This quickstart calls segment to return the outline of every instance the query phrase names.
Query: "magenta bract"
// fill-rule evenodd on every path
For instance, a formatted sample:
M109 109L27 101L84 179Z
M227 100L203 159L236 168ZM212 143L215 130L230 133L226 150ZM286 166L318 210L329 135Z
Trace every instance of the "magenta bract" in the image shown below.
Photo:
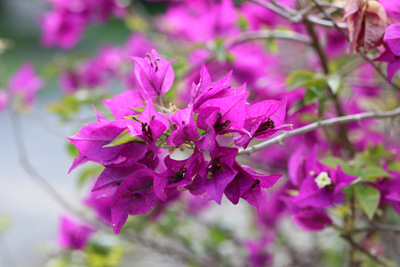
M138 85L141 91L144 96L158 96L168 92L172 85L174 80L174 72L171 66L173 60L168 62L163 58L154 50L149 53L143 58L135 57L131 57L135 63L135 74Z

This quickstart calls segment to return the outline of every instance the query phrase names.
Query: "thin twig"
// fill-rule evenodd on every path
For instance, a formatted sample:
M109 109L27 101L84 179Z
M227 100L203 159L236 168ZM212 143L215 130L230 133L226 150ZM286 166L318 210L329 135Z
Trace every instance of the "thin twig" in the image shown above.
M29 160L26 147L23 136L23 132L19 116L12 111L10 111L11 122L14 139L18 157L22 168L33 181L51 197L59 204L68 211L73 214L80 216L80 214L56 191L36 169Z
M396 233L400 233L400 227L389 225L374 223L371 226L363 227L355 229L355 232L362 232L379 231L383 231Z
M356 242L355 241L350 235L342 234L341 236L351 244L353 248L354 247L358 249L358 250L370 258L381 266L388 266L387 264L377 257L373 255L366 249Z
M292 31L282 30L261 30L259 31L251 31L240 34L233 39L229 41L229 44L227 45L227 49L233 48L235 46L245 42L254 40L263 39L277 39L288 40L303 43L307 45L311 44L310 38L305 35L297 33Z
M258 0L250 0L250 1L268 9L284 18L288 19L289 20L293 23L299 23L303 21L303 14L302 14L297 11L296 12L288 11L291 10L287 7L283 9L276 5ZM335 27L335 25L332 21L321 19L315 16L307 16L307 20L308 20L314 24L315 24L326 27ZM337 26L343 29L347 29L347 24L345 23L337 23Z
M281 143L285 140L291 137L298 135L304 134L316 129L323 127L344 124L351 122L357 122L368 119L375 119L394 118L400 116L400 107L393 110L384 112L367 112L355 114L323 120L312 123L291 131L285 132L279 135L260 143L250 147L244 150L242 148L239 152L240 155L246 154L248 155L252 153L260 150L274 144Z

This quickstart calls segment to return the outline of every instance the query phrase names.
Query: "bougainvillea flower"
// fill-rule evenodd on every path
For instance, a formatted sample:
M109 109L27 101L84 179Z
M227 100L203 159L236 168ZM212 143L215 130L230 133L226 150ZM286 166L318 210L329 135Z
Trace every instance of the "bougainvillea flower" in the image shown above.
M400 57L394 54L393 53L390 49L391 48L387 48L379 57L374 60L375 61L379 61L386 62L388 63L387 70L388 82L391 82L395 74L400 68Z
M300 187L304 179L307 177L306 162L307 159L309 154L306 149L306 146L302 144L299 147L291 156L289 159L288 164L288 175L291 182L294 186L299 187Z
M123 49L123 54L128 56L145 57L147 52L152 49L156 49L156 45L153 42L146 38L146 35L142 33L132 33L126 42ZM134 71L133 67L125 77L125 81L129 89L133 89L137 90L138 89L137 82Z
M111 216L111 210L112 198L108 197L99 196L96 192L89 192L89 194L83 201L84 204L90 208L95 212L97 218L107 225L111 226L112 225Z
M148 53L145 58L135 57L131 57L135 63L135 73L136 79L138 83L139 88L144 95L145 96L158 96L168 92L172 85L174 80L174 71L171 64L174 60L168 62L158 54L155 50L151 50L151 53Z
M156 111L151 100L149 100L143 111L140 116L136 119L132 117L135 120L128 121L127 126L132 136L141 139L150 145L155 154L158 149L155 144L157 139L170 127L169 121Z
M171 116L168 117L171 122L174 130L170 135L167 140L167 144L170 146L179 146L188 141L192 141L192 142L196 141L199 136L198 130L195 121L194 121L192 108L190 106L185 109L178 110Z
M222 197L224 193L225 189L228 185L234 178L238 172L233 167L238 150L237 148L223 147L217 145L215 150L210 152L211 161L206 164L199 170L198 174L194 179L191 185L187 187L193 195L202 195L206 199L212 199L219 204L221 204Z
M198 97L203 94L211 88L211 78L206 66L205 65L203 61L200 71L200 79L197 85L193 83L190 96L190 103L194 103L194 102L197 98Z
M33 64L29 63L24 63L17 71L17 72L12 75L9 81L8 85L9 93L9 97L15 100L20 100L21 102L16 104L29 108L32 107L36 99L36 95L38 91L44 87L43 79L36 75Z
M215 148L216 142L216 135L232 132L239 132L242 134L248 133L242 129L244 123L243 118L243 114L245 113L246 101L248 94L247 92L242 94L228 97L215 98L208 100L201 105L198 111L199 115L196 122L199 129L206 131L196 143L198 147L204 150L211 151ZM233 92L235 90L229 89Z
M379 0L379 1L385 9L388 16L393 19L399 21L400 21L400 2L396 0Z
M92 235L95 231L95 229L87 225L78 222L66 216L62 216L61 218L59 230L57 240L58 245L63 248L66 249L80 250L84 249L88 241Z
M113 164L117 164L127 160L128 157L120 155L125 149L135 149L134 152L141 151L137 149L144 145L135 142L131 142L121 145L110 147L105 147L123 132L126 128L126 120L116 120L118 121L106 122L99 122L90 124L84 127L76 134L68 139L78 150L82 156L86 157L88 160L100 163L105 166Z
M397 190L397 191L392 192L386 196L386 198L391 204L391 205L395 211L399 214L400 214L400 191L398 187Z
M266 139L271 137L278 133L281 130L290 130L291 125L288 124L284 125L283 123L285 118L286 112L286 106L287 100L283 99L282 101L268 100L257 103L246 107L246 115L243 128L248 131L251 135L242 135L235 139L235 144L239 146L247 147L252 138L261 139Z
M105 22L110 16L112 14L119 16L123 16L127 14L126 9L122 7L117 0L50 0L53 5L53 9L45 14L41 19L42 32L41 41L44 46L57 46L64 49L69 49L76 45L83 35L84 30L90 23L97 22Z
M264 175L256 172L248 166L242 166L236 162L234 164L234 168L237 172L236 176L228 185L225 190L225 194L228 199L235 205L239 202L239 198L243 198L251 205L257 208L258 214L260 215L264 208L267 200L266 195L265 188L269 188L273 186L278 180L282 176L281 174L269 175Z
M345 196L342 189L350 185L358 177L350 176L342 171L340 166L336 169L330 168L320 163L316 160L316 149L314 149L307 161L307 176L302 183L298 196L293 200L297 205L324 208L332 206L336 203L339 203L343 201Z
M118 234L125 223L129 215L134 215L147 213L155 205L157 198L153 189L153 180L154 172L148 168L140 169L136 171L123 180L115 193L113 200L111 213L114 232Z
M164 162L166 167L166 171L162 173L156 173L154 177L154 190L158 198L165 201L167 200L167 195L166 190L170 189L170 191L178 187L182 187L191 183L194 176L198 173L199 169L203 166L204 160L204 156L199 150L195 149L193 154L188 159L179 161L171 159L170 156L165 157Z
M107 166L102 172L97 179L93 187L92 191L97 191L97 196L102 196L113 197L116 190L123 180L128 176L138 169L142 169L146 167L144 164L138 163L134 163L126 166L114 165ZM143 150L142 157L143 158L146 151L147 150Z
M345 10L346 14L344 18L347 20L350 40L350 51L354 51L356 53L362 46L366 52L382 44L383 42L383 37L386 28L389 23L385 9L378 1L372 0L365 1L363 0L349 0L346 5Z
M305 231L311 232L314 231L318 231L323 230L326 226L331 225L332 225L332 221L329 217L326 211L322 209L310 208L306 208L308 209L303 209L298 211L292 216L292 220L296 223L298 227Z
M399 172L388 170L385 165L385 171L391 175L390 177L379 178L374 182L366 182L365 184L373 187L379 190L381 198L380 199L379 205L385 205L389 203L389 202L392 203L393 208L395 206L392 200L396 201L395 200L398 191L399 193L400 191L400 172ZM390 197L388 196L391 195Z
M400 56L400 23L396 23L396 24L389 25L386 29L384 37L384 40L394 55L399 56Z
M273 255L272 246L274 243L275 233L271 234L272 233L268 232L262 236L261 239L257 240L248 241L244 244L249 255L249 259L251 266L256 267L271 266L273 262Z
M229 89L231 81L232 71L228 72L228 74L223 78L215 82L211 82L211 78L206 66L203 61L200 70L200 76L198 84L193 83L190 94L190 105L193 105L196 109L203 103L207 100L213 98L217 94L224 90ZM223 96L218 96L221 97Z
M223 0L218 2L214 1L193 0L191 1L183 1L178 5L171 5L163 16L159 18L156 24L162 31L175 38L185 39L189 42L196 43L203 43L211 40L214 38L224 36L231 34L237 33L239 30L235 23L238 17L232 0Z
M87 20L82 14L65 11L52 10L44 15L41 20L42 32L41 41L43 45L47 47L52 46L57 46L64 49L70 49L75 46L82 37L85 28L87 24Z
M391 25L386 28L386 31L384 36L384 40L388 47L375 61L382 61L388 63L387 69L388 79L390 83L394 75L400 68L400 47L399 49L400 41L400 23L396 23Z

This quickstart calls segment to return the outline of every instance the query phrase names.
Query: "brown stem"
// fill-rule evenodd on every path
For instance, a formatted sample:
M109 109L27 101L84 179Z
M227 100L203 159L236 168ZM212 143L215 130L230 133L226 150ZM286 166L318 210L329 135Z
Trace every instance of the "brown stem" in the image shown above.
M377 257L373 255L366 249L359 244L353 239L351 235L347 234L342 234L341 236L350 243L352 247L359 251L370 258L381 266L388 266L387 264ZM352 265L351 267L353 267Z
M315 31L313 24L305 18L304 22L307 31L311 38L311 45L317 53L321 63L324 72L327 76L330 73L327 58L318 40L318 37ZM349 152L350 157L354 156L355 152L353 146L350 141L347 134L347 125L341 125L339 129L339 137L343 144ZM336 94L334 94L328 86L327 91L329 97L332 101L335 107L338 116L341 117L345 115L344 111Z
M356 212L355 207L355 202L354 189L350 197L350 216L348 219L348 234L350 237L354 236L355 230L355 223L356 219L355 212ZM350 246L349 255L349 266L352 267L357 267L357 262L355 258L357 247L351 242L350 241L351 248Z

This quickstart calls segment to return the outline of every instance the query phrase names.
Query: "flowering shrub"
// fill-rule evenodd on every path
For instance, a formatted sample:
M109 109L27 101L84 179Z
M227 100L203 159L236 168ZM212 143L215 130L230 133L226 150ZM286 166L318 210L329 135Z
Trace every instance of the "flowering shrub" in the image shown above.
M70 148L76 152L70 171L83 170L81 178L91 188L82 203L93 213L68 208L83 224L62 218L59 242L62 251L80 250L84 257L78 260L67 253L57 258L63 262L93 266L117 266L123 262L121 240L152 249L152 253L162 253L188 265L203 266L395 266L400 259L391 249L398 250L400 243L389 233L399 233L400 206L399 107L400 5L391 0L301 1L251 0L247 1L217 0L133 1L129 4L121 1L57 0L40 21L43 45L71 49L79 43L85 29L94 22L106 23L112 15L118 15L133 32L123 45L102 45L97 54L87 58L68 59L58 64L59 84L64 95L59 102L48 106L63 121L73 121L89 103L97 120L86 124L68 138ZM12 108L33 107L36 92L44 86L42 78L37 77L28 62L9 81L7 91L0 91L0 111L18 101ZM236 219L245 218L251 229L227 229L203 217L213 210L215 201L224 217L232 214L226 210L237 210ZM316 238L308 246L295 244L303 231ZM325 247L326 234L336 233L335 246ZM115 243L103 241L101 234L114 236ZM154 16L149 6L161 10ZM115 83L125 90L116 92ZM252 210L240 209L248 204Z

